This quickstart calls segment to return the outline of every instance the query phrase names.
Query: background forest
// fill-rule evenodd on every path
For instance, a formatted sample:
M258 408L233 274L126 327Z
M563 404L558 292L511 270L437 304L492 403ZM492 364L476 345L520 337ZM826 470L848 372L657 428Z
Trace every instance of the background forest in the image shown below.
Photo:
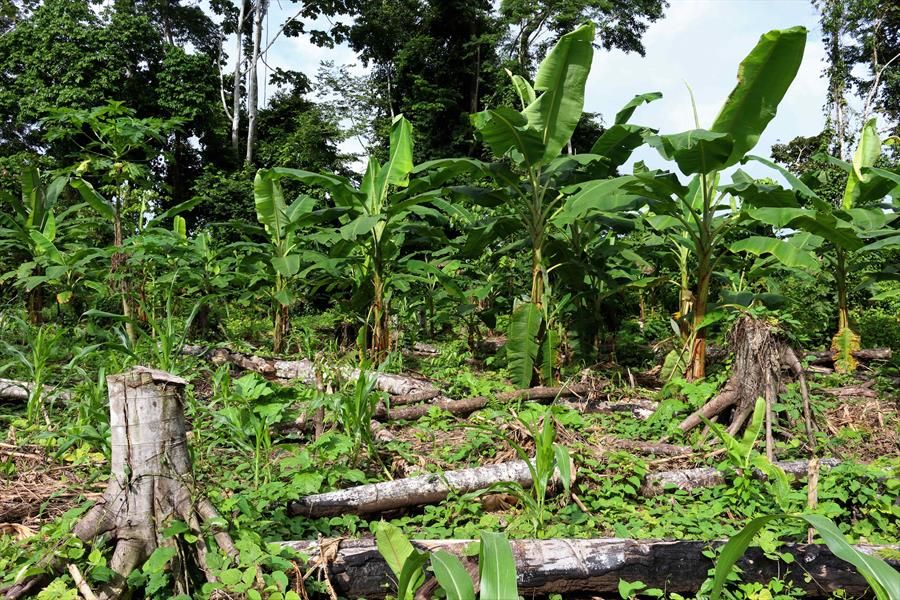
M479 538L481 555L522 565L498 531L512 538L659 538L708 542L733 535L755 516L806 511L807 521L757 521L765 559L790 565L799 540L815 527L826 544L896 544L900 319L900 8L885 0L813 0L819 27L760 31L757 46L742 49L735 85L707 123L688 85L694 128L675 133L641 115L666 103L650 72L617 113L585 113L587 75L612 51L643 55L646 29L666 20L666 0L311 0L0 0L0 377L0 418L8 432L0 447L0 568L7 598L100 596L291 598L325 596L472 597L447 587L474 568L431 548L420 557L405 538ZM96 511L123 472L116 412L119 375L138 365L154 368L149 380L183 395L183 414L160 413L187 428L189 482L164 493L191 501L163 517L156 511L146 545L126 551L121 522L98 544ZM490 467L522 459L521 473L434 501L318 513L313 494L464 468ZM784 598L865 590L850 579L813 585L799 573L740 579L727 568L678 587L624 578L606 596L714 597L723 592L737 598ZM798 73L809 39L820 35L825 54L820 77L827 83L821 131L763 148L757 145ZM392 583L375 591L349 576L335 588L293 553L325 555L321 547L270 542L364 536L372 532ZM330 54L349 47L360 65L324 61L309 73L273 66L273 47L292 37ZM878 596L895 598L896 573L853 563ZM698 487L653 477L680 468L707 468L713 478ZM514 598L485 587L495 573L479 572L482 598ZM565 594L565 588L521 586L517 594Z

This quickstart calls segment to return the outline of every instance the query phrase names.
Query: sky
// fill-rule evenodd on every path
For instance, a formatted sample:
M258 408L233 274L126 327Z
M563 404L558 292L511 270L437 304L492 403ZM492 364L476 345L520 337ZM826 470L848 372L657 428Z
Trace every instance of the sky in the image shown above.
M825 55L816 11L809 0L671 0L665 17L649 27L643 38L647 56L617 51L597 50L586 90L585 111L599 113L610 121L620 107L638 93L658 91L663 93L663 98L638 109L632 118L633 122L659 129L663 133L675 133L695 128L687 84L692 88L697 102L701 126L709 127L735 83L738 65L765 31L803 25L809 30L803 62L793 84L778 109L777 113L752 153L768 156L772 145L790 140L799 135L809 136L820 132L824 124L823 108L826 98L826 84L822 76ZM306 37L278 39L273 47L268 62L272 67L291 68L313 76L322 60L332 60L336 65L356 63L356 73L363 70L353 51L344 45L332 49L315 47ZM296 8L290 3L273 1L270 18L273 26L289 17ZM653 149L641 148L635 155L635 160L645 160L650 167L661 168L666 164ZM773 174L760 164L744 168L757 176ZM347 151L357 151L349 141Z

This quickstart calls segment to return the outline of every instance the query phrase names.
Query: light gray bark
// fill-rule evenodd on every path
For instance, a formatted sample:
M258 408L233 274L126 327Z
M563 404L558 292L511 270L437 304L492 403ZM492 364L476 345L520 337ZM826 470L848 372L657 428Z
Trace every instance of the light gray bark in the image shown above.
M246 16L245 11L246 0L238 0L239 6L239 12L236 29L235 60L234 77L232 95L232 105L231 142L235 160L239 160L240 147L239 142L240 127L241 89L242 70L243 34L243 24Z
M162 535L161 530L173 520L180 520L189 525L198 539L195 547L201 567L206 570L205 560L206 550L201 522L208 523L218 517L209 501L196 499L190 458L187 444L182 392L187 381L165 372L144 367L137 367L128 372L107 377L110 407L111 473L104 495L73 528L73 534L87 544L102 535L107 538L113 550L108 566L117 576L101 587L97 596L102 600L120 598L125 591L127 576L144 562L157 547L176 544L176 540ZM6 599L16 599L30 592L39 578L26 581L6 591ZM224 553L233 554L235 550L227 533L214 530L214 535ZM186 593L187 589L179 586L178 572L184 565L177 561L171 566L175 576L175 593ZM51 562L45 565L47 572L59 569L60 565Z
M487 488L499 482L516 482L526 487L532 484L530 472L524 460L499 464L401 479L366 485L304 497L290 503L288 509L290 514L296 516L317 517L347 514L372 514L405 507L437 503L443 500L452 492L460 494Z
M561 593L563 597L601 594L607 597L617 596L619 581L642 581L649 587L665 589L667 593L696 593L714 563L703 554L711 546L719 546L721 542L635 540L623 539L565 539L533 540L511 540L516 565L520 595L526 598ZM767 559L759 548L751 548L738 563L743 581L767 582L774 578L789 580L809 597L827 597L832 591L841 590L852 596L862 595L868 588L866 582L851 565L835 557L825 546L787 543L778 550L791 553L795 559L792 564ZM282 542L321 565L324 561L327 576L338 594L351 598L380 599L396 592L394 578L372 539ZM456 554L470 567L475 559L464 556L466 548L473 540L415 540L412 544L422 551L444 550ZM897 548L891 546L857 545L857 549L869 555ZM468 568L470 573L477 573L477 568ZM897 567L900 561L888 561Z
M724 472L712 467L702 467L698 468L655 472L647 475L641 488L641 493L645 496L651 497L665 492L666 488L672 487L683 490L690 490L705 487L711 487L726 483ZM802 460L798 461L786 461L774 463L788 475L796 478L804 476L807 472L808 461ZM820 466L831 468L840 463L838 459L826 458L820 460ZM763 473L754 470L754 476L760 479L764 478Z
M0 399L16 401L27 402L31 394L33 388L33 384L29 382L0 378ZM54 387L44 385L44 395L49 396L54 395L58 398L65 400L71 397L70 392L64 391L57 391Z
M256 140L259 98L258 66L260 59L263 22L268 10L268 0L256 0L254 4L253 35L253 53L249 60L248 71L248 88L247 95L248 117L248 128L245 161L246 164L252 164L254 156L254 151Z

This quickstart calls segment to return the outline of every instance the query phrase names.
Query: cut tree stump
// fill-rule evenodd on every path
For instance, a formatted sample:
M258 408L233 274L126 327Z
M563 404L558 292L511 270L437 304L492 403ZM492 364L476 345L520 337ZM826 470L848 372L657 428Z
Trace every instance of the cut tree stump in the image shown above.
M172 520L183 520L197 537L195 562L211 577L206 565L207 549L201 523L211 526L221 518L208 500L197 497L187 443L183 405L183 392L186 381L165 372L144 367L137 367L128 372L107 377L110 408L111 472L107 488L101 499L74 525L73 534L87 544L102 536L113 550L109 565L115 576L98 591L100 600L119 598L125 592L127 576L147 559L158 546L175 546L177 539L163 536L162 531ZM31 593L47 581L47 575L41 575L13 586L4 592L5 598L15 599ZM214 529L214 538L224 554L235 555L237 550L227 532ZM175 594L188 592L180 558L173 562ZM63 566L51 558L42 565L48 572L60 570Z
M729 408L734 407L728 432L734 436L740 430L754 409L757 398L765 398L767 408L766 426L767 438L767 455L772 458L773 441L771 434L773 426L773 407L778 397L782 369L792 370L792 366L799 363L793 350L782 340L775 336L771 325L764 320L745 316L737 321L729 334L729 342L734 354L734 360L730 376L718 394L698 410L679 423L679 428L685 433L703 422L700 416L711 419Z
M467 399L455 400L437 397L437 401L424 405L403 407L389 410L382 406L376 410L376 418L387 418L393 420L414 420L426 415L433 406L439 408L457 416L465 416L486 407L491 401L491 397L482 396ZM518 400L537 401L551 401L559 397L568 397L586 395L591 389L582 383L559 387L537 387L498 393L492 399L497 402L510 402Z
M292 516L302 516L313 518L346 514L370 514L419 505L434 504L443 500L452 492L462 494L487 488L499 482L516 482L525 487L531 486L532 480L527 464L522 460L493 465L400 479L308 496L289 503L287 512Z
M696 594L714 563L703 554L710 546L719 546L724 542L666 541L618 539L551 539L547 540L511 540L511 544L516 563L520 595L526 598L551 594L574 595L599 594L618 597L619 581L642 581L646 586L683 594ZM789 543L779 546L779 551L792 553L795 561L788 563L768 559L759 548L750 548L737 563L743 581L767 583L773 578L786 579L810 597L828 597L833 591L842 590L851 596L860 596L868 590L866 582L853 566L834 556L826 546ZM396 592L394 577L372 539L281 542L310 558L310 564L324 567L331 585L339 595L351 598L381 599ZM426 552L444 550L455 554L472 568L474 559L463 556L472 540L415 541L412 545ZM896 546L856 545L856 549L869 555L887 551L896 552ZM888 559L895 568L900 566L900 561ZM475 567L467 570L477 574Z
M701 467L698 468L657 472L646 475L640 490L645 497L652 497L666 492L667 488L672 487L683 490L689 490L720 485L726 482L725 473L713 467ZM807 472L808 461L803 460L799 461L784 461L774 463L788 475L797 478L804 476ZM840 460L829 458L819 460L820 466L830 468L840 464ZM764 474L754 469L754 477L758 479L765 479Z
M223 348L213 348L208 350L203 347L186 345L183 349L184 354L204 357L214 364L219 365L226 363L234 364L242 369L257 372L265 376L287 380L298 380L307 385L316 386L316 364L309 359L295 360L285 360L248 355ZM395 374L375 372L375 388L391 395L406 395L415 393L436 391L435 386L430 382L421 379ZM334 368L343 380L354 381L360 376L360 370L348 367L336 367Z

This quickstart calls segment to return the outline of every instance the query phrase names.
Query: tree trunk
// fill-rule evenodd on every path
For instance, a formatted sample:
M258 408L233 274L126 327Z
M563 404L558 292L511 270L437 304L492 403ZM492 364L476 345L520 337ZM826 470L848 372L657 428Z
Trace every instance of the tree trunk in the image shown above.
M661 494L668 488L672 487L683 490L690 490L707 487L712 487L726 483L725 473L715 468L707 467L657 472L646 475L641 489L642 496L652 497ZM803 460L799 461L787 461L774 463L788 475L797 478L804 476L807 472L808 461ZM820 461L821 466L833 467L840 463L840 460L827 458ZM765 479L765 475L761 471L754 470L753 476L758 479Z
M520 595L528 598L558 593L566 597L600 595L618 598L619 581L641 581L648 587L665 589L667 593L695 594L705 580L714 562L706 556L710 543L697 541L667 541L612 539L552 539L548 540L512 540L511 544L515 559ZM778 551L791 553L795 559L789 564L769 559L760 548L750 548L737 563L743 581L767 583L774 578L787 580L810 597L828 597L833 591L842 590L852 597L867 593L868 586L853 566L835 557L826 546L786 543ZM309 559L311 564L320 563L336 592L350 598L382 599L395 589L390 584L394 577L372 539L283 542ZM444 550L455 554L473 566L466 552L473 540L414 540L413 545L424 551ZM894 547L858 545L857 549L869 555ZM888 563L898 566L900 561L888 559ZM467 570L477 574L477 567Z
M290 515L314 518L347 514L372 514L407 507L439 503L452 492L462 494L486 488L501 482L515 482L529 488L533 482L526 462L520 460L511 462L394 480L308 496L289 503L288 510Z
M31 325L41 325L43 321L42 309L43 311L43 291L39 285L28 292L27 297L27 308L28 320ZM39 269L35 274L41 274Z
M231 143L235 161L239 161L240 153L239 137L240 129L241 86L243 39L243 24L246 16L245 12L247 0L237 0L240 5L236 29L235 64L232 97Z
M758 320L748 317L743 317L736 323L729 336L734 355L734 360L731 375L719 394L693 414L686 418L679 426L681 430L686 432L702 422L700 415L711 418L731 406L736 406L729 430L733 433L737 432L752 412L757 398L776 397L780 381L781 361L781 342L775 339L770 326L763 320Z
M298 380L307 385L314 386L316 382L316 366L313 361L306 359L291 361L247 355L222 348L208 350L201 346L185 345L182 351L186 354L205 357L218 366L227 362L246 370L250 370L271 377L287 380ZM427 381L397 374L372 372L376 379L375 388L393 395L402 395L435 390L434 385ZM359 377L360 370L347 367L333 367L332 370L337 372L343 380L352 381Z
M277 300L275 303L274 312L273 353L281 353L285 351L285 344L290 332L290 315L288 306L280 304Z
M5 400L27 402L31 395L34 385L29 382L0 378L0 399ZM68 400L72 395L68 392L58 392L55 397L64 400ZM43 394L46 396L54 393L54 388L45 384Z
M483 396L460 400L453 400L439 397L435 402L419 406L411 406L388 410L380 406L376 411L376 418L386 417L392 420L406 419L410 420L420 418L428 413L432 407L437 407L458 416L464 416L483 408L492 400L490 397ZM555 387L538 387L495 394L493 399L498 402L511 402L517 400L540 401L550 401L560 397L583 395L587 394L590 390L587 385L578 385Z
M111 439L111 475L104 495L73 528L74 535L87 544L102 535L114 549L108 565L116 575L100 590L100 599L120 598L125 591L127 576L147 559L158 546L175 546L178 540L163 535L161 531L174 520L182 520L198 538L196 544L197 560L204 572L208 572L205 557L207 552L201 525L219 517L207 499L197 499L185 430L183 391L186 381L164 372L137 366L133 371L108 377ZM184 565L177 561L173 564L175 593L186 593ZM228 533L216 530L215 538L221 550L230 555L237 553ZM37 579L7 589L6 598L18 598L32 590ZM51 570L59 569L59 565L50 565Z
M254 9L253 32L253 53L249 62L247 101L248 111L248 126L245 164L252 164L254 159L254 149L256 140L258 108L259 104L258 65L260 58L263 21L268 9L268 0L256 0Z

